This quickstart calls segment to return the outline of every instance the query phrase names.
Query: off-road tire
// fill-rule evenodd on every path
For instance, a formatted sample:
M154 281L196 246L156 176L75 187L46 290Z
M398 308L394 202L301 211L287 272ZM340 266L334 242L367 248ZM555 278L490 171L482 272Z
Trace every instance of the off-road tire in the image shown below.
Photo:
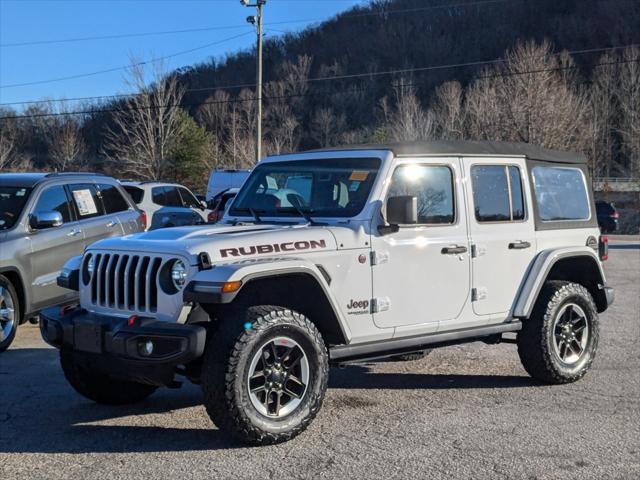
M279 306L261 305L263 306L239 307L227 312L222 319L216 321L217 328L211 332L205 353L202 374L202 383L205 407L211 419L219 429L246 443L257 445L274 444L290 440L305 430L321 408L327 386L329 368L327 350L321 335L313 323L302 314ZM267 417L258 411L251 402L247 383L251 360L264 343L275 337L287 337L298 343L305 353L309 366L309 380L300 405L288 415L280 419Z
M518 353L523 366L528 373L536 379L549 384L561 384L575 382L584 376L591 366L596 354L599 336L599 324L596 306L591 295L582 285L564 281L548 281L543 286L530 318L523 321L523 327L517 336ZM574 365L568 366L562 362L555 352L552 344L554 335L553 328L555 318L564 305L573 303L579 306L586 315L589 331L587 344L581 357Z
M11 282L4 276L0 275L0 288L6 291L11 298L14 310L14 319L12 328L8 335L0 342L0 353L3 352L9 348L15 338L16 332L21 319L20 305L18 296Z
M431 353L431 349L426 349L426 350L404 354L395 355L389 358L392 361L406 361L404 362L413 361L417 361L425 358Z
M65 377L69 383L78 393L95 402L108 405L125 405L139 402L151 395L158 387L117 379L100 372L86 368L75 359L73 352L63 349L60 353L60 360Z

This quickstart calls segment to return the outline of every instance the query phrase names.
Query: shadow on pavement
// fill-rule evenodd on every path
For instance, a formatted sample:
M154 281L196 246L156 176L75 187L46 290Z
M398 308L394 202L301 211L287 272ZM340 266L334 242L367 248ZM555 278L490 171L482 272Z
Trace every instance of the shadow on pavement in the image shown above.
M130 453L220 450L246 447L218 430L210 423L203 408L193 412L193 417L182 414L180 422L207 426L199 429L188 425L183 428L160 426L165 422L175 426L175 419L170 416L172 412L202 405L202 393L199 387L186 384L179 390L161 389L143 402L134 405L115 407L96 404L80 396L66 383L58 361L58 351L48 348L12 349L0 355L0 453ZM363 364L331 369L329 389L479 389L528 387L539 385L527 377L441 374L391 373L375 373ZM128 422L127 417L137 417L136 425L115 425L112 421ZM159 418L154 421L142 418L152 414L169 415L166 419Z
M527 376L464 375L460 374L391 373L373 372L365 366L359 365L352 365L344 368L338 368L332 369L329 381L329 388L344 389L395 389L399 390L412 389L429 389L433 390L446 389L489 389L516 388L540 386L540 383Z

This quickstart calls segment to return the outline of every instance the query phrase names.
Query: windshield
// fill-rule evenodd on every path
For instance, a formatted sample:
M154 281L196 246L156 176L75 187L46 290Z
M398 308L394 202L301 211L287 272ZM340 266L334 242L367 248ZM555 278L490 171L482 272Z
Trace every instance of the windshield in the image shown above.
M6 186L0 186L0 230L6 230L12 228L20 216L28 199L31 190L30 188Z
M239 193L229 213L231 215L301 216L301 212L320 217L351 217L357 215L363 208L368 198L380 165L380 159L341 159L306 160L266 163L257 166Z

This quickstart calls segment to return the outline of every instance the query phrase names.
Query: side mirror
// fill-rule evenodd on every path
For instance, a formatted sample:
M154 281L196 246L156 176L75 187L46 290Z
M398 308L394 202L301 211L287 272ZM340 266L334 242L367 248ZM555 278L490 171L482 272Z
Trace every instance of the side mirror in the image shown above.
M417 198L414 196L398 196L394 197L390 197L387 201L386 210L386 220L388 225L381 227L380 232L384 234L389 233L397 232L400 225L405 225L416 224L418 219L417 206Z
M32 214L29 219L29 224L32 229L37 230L47 229L57 227L63 226L63 220L62 216L59 212L55 211L46 211L44 212L37 212Z
M206 210L208 207L207 203L204 201L200 201L200 206L202 210Z

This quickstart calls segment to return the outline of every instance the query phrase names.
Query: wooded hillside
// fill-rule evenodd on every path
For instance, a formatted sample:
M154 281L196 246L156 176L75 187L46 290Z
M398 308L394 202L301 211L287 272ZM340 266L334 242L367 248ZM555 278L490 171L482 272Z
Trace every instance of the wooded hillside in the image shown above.
M640 176L640 2L635 0L376 0L366 7L357 7L303 32L268 39L265 44L265 87L264 138L266 154L344 143L412 139L449 138L525 141L555 148L581 150L589 156L596 176ZM101 169L123 175L150 178L172 178L200 187L204 173L214 166L247 167L254 162L255 100L255 52L245 51L168 74L157 70L152 87L139 69L133 69L131 79L142 94L138 97L99 104L73 105L44 104L29 107L20 118L0 120L0 168ZM160 133L140 141L135 129L149 127ZM92 112L79 115L45 116L63 110ZM11 117L17 114L4 109L0 117Z

